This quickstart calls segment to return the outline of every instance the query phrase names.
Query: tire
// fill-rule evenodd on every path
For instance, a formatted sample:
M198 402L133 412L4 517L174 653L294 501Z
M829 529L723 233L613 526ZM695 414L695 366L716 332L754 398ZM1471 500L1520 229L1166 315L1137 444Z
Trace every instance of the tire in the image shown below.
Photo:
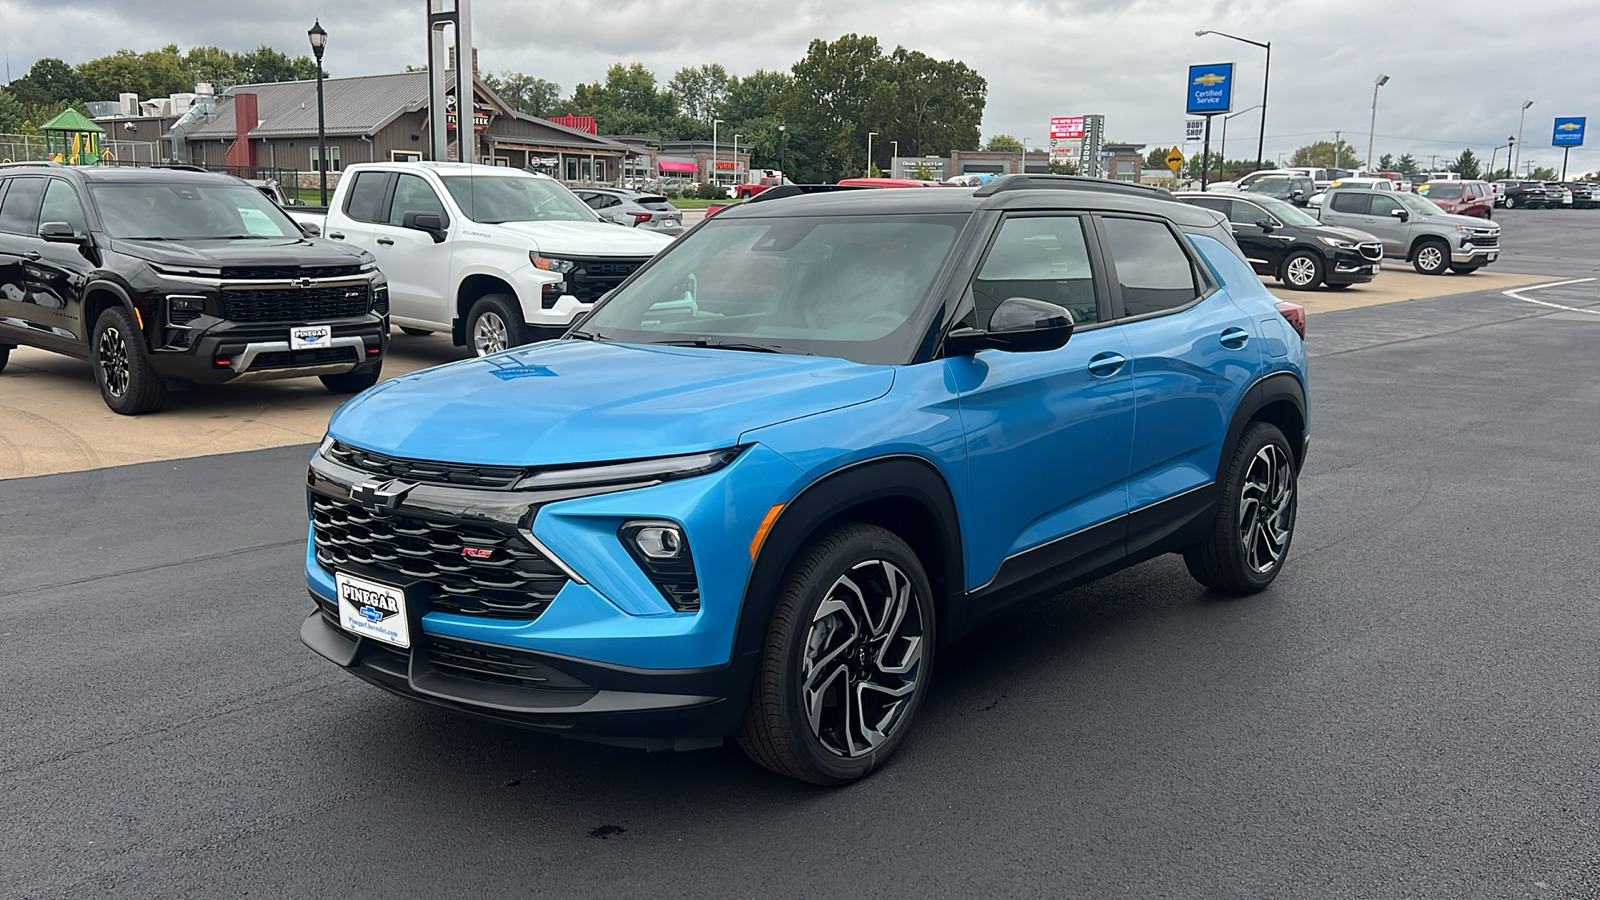
M1333 290L1343 290L1348 288L1352 285L1349 283L1329 283L1324 286Z
M931 588L919 560L908 545L895 534L877 526L847 523L810 545L788 572L773 615L763 656L736 742L755 762L779 774L818 785L840 785L860 779L886 762L902 742L927 691L935 639Z
M327 391L338 394L355 394L370 388L380 380L381 372L381 362L366 370L358 370L342 374L318 376Z
M1504 199L1504 207L1507 209L1515 209L1516 205L1515 198L1509 196Z
M1413 264L1416 271L1425 275L1443 275L1450 267L1450 250L1445 242L1435 239L1430 239L1420 243L1413 256Z
M13 347L9 345L0 345L0 372L3 372L8 362L10 353Z
M1213 528L1206 540L1183 551L1189 573L1203 585L1216 590L1238 594L1257 593L1270 585L1280 572L1291 544L1298 503L1294 452L1281 431L1270 423L1258 422L1248 426L1239 441L1228 468Z
M513 297L503 294L490 294L476 301L469 312L466 331L468 343L478 357L526 343L525 330L516 301Z
M1469 275L1475 272L1483 266L1475 264L1473 265L1452 265L1449 270L1459 275Z
M420 329L403 326L399 326L401 332L406 335L416 337L428 336L434 332L424 329Z
M149 363L141 333L126 310L120 306L113 306L102 312L95 324L91 339L90 352L91 362L102 397L108 408L121 415L139 415L157 410L165 398L164 384Z
M1303 250L1292 252L1285 260L1281 269L1280 279L1289 288L1295 290L1313 290L1324 280L1324 264L1317 254Z

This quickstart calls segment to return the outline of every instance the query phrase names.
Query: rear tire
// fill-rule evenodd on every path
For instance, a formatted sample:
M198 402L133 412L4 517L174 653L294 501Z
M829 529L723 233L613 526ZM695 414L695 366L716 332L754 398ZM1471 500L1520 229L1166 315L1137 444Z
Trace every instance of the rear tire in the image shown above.
M420 337L429 335L433 333L431 330L421 329L403 326L399 326L401 332L406 335L416 337Z
M1280 278L1286 286L1294 290L1313 290L1324 280L1324 263L1316 254L1309 251L1300 250L1292 253L1284 260Z
M1227 472L1211 533L1204 541L1183 551L1190 575L1206 587L1231 593L1250 594L1266 589L1278 575L1289 550L1298 503L1295 458L1288 441L1277 427L1261 421L1248 426L1240 439Z
M1504 201L1504 207L1507 209L1516 209L1516 204L1515 199L1511 197L1507 197Z
M526 343L525 328L515 298L504 294L489 294L476 301L469 312L467 323L467 339L476 356L481 357Z
M91 340L91 361L102 397L108 408L121 415L139 415L157 410L164 399L165 392L163 383L148 361L142 334L127 311L122 306L114 306L106 309L96 321Z
M1413 257L1413 264L1416 271L1425 275L1443 275L1450 266L1450 249L1444 241L1430 238L1418 246Z
M898 535L877 526L847 523L815 542L789 570L774 611L764 653L736 741L755 762L777 773L818 785L839 785L860 779L883 764L901 744L927 691L936 634L931 589L918 558Z
M364 371L359 370L342 374L318 376L325 388L334 394L355 394L370 388L381 379L381 362Z

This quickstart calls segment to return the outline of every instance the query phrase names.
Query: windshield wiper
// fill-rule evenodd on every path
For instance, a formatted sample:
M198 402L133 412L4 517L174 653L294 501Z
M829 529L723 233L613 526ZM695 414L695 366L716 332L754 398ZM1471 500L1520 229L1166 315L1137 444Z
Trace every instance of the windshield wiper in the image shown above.
M772 346L750 343L714 341L704 338L695 338L690 340L658 342L668 346L682 346L702 348L736 350L754 352L777 353L789 352Z
M605 340L600 335L580 330L576 330L568 333L567 337L575 339L595 341Z

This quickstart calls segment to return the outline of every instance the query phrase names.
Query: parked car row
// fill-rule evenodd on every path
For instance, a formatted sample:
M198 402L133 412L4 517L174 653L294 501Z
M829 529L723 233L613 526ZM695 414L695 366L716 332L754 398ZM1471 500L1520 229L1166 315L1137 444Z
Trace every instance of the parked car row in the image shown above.
M1496 195L1496 205L1512 208L1550 209L1559 208L1571 208L1588 209L1600 207L1600 185L1584 182L1565 183L1552 181L1522 180L1502 180L1495 183L1499 189Z

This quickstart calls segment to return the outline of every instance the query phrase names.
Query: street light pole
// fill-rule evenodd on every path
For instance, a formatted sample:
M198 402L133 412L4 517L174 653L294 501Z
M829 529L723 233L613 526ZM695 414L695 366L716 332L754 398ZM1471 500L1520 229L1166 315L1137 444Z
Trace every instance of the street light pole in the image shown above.
M1261 106L1258 105L1223 116L1223 124L1221 140L1221 146L1219 150L1219 155L1221 158L1219 165L1219 176L1225 177L1226 154L1225 150L1226 144L1226 133L1228 120L1232 118L1260 108Z
M714 185L717 184L717 178L716 165L718 156L717 137L717 127L724 121L719 119L713 119L713 155L711 163L710 179L710 183Z
M735 184L739 184L738 145L742 134L736 133L733 140L732 155L732 161Z
M1369 145L1366 157L1366 169L1370 172L1372 168L1372 159L1375 131L1375 123L1377 102L1379 89L1389 81L1389 76L1381 73L1375 81L1372 105L1371 120L1369 126Z
M893 167L894 165L894 160L899 157L898 144L898 140L891 140L892 148L891 167L890 176L894 177Z
M1261 108L1261 120L1258 141L1258 150L1256 164L1258 170L1263 168L1264 152L1264 136L1267 112L1268 90L1270 76L1271 42L1260 42L1213 30L1199 30L1194 33L1199 37L1211 34L1259 47L1265 49L1265 62L1263 78L1263 90Z
M877 132L869 132L867 139L867 165L864 173L864 177L871 177L872 161L872 138L878 134Z
M316 64L316 83L318 130L320 194L320 205L324 207L328 206L328 190L327 183L328 159L324 112L323 57L328 33L321 27L318 18L308 33Z
M1527 100L1523 103L1519 120L1519 126L1516 143L1517 144L1516 155L1517 164L1520 164L1520 147L1522 143L1523 129L1525 121L1526 110L1533 105L1533 100ZM1516 164L1513 164L1512 169L1513 178L1515 176Z
M787 127L785 123L778 125L779 135L780 172L781 170L787 178L786 151Z

